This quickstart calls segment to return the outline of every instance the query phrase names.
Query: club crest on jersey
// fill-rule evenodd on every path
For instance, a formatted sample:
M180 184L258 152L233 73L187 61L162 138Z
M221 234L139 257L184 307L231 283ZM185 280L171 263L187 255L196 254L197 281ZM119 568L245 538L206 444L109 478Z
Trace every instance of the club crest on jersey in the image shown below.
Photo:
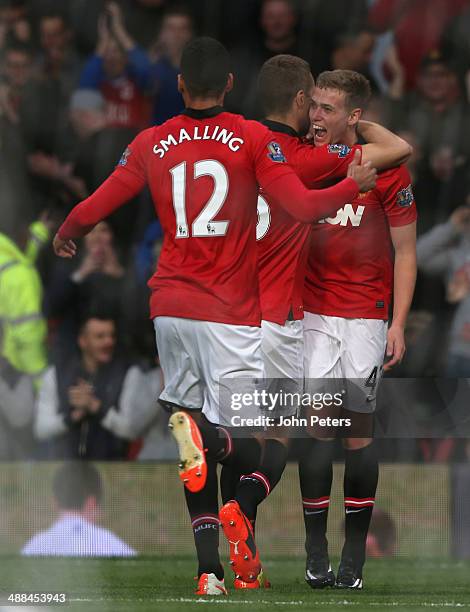
M397 193L396 202L398 206L403 207L409 207L413 204L414 198L411 183L409 186L401 190Z
M119 166L125 166L127 163L128 158L131 153L131 151L129 147L127 147L123 153L118 163Z
M351 150L351 148L346 145L342 144L329 144L327 148L329 153L333 154L337 154L339 158L343 158L346 157Z
M279 144L273 141L268 144L268 149L269 151L268 156L272 161L277 162L285 163L286 159Z

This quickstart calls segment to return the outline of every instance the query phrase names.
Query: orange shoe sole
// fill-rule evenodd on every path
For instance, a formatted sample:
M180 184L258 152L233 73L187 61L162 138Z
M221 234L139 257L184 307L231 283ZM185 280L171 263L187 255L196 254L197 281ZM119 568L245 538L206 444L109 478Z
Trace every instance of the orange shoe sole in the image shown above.
M192 417L186 412L179 411L171 415L168 425L178 445L180 461L179 466L179 476L187 489L192 492L198 492L204 488L207 477L207 467L203 442L201 434L197 425Z

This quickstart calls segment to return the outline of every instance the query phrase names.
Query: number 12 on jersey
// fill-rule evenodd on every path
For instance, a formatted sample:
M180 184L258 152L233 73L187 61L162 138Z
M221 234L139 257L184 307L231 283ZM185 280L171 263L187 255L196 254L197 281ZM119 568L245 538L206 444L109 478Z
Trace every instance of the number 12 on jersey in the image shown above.
M224 166L216 160L201 160L194 163L193 180L207 175L214 180L214 188L212 194L206 204L192 224L191 233L188 225L186 211L186 196L187 162L183 162L170 169L172 177L172 187L173 203L176 219L176 238L203 237L220 237L226 235L229 221L213 220L223 206L228 195L229 185L228 175Z

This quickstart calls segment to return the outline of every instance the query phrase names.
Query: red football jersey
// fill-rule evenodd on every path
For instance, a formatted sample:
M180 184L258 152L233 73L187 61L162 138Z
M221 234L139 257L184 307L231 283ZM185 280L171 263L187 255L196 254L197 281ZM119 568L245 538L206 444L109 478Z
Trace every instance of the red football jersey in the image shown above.
M124 76L114 81L105 81L101 87L101 91L106 101L106 117L107 125L111 127L120 127L133 128L139 131L150 124L150 105L147 98L130 78Z
M130 172L148 183L157 214L164 231L164 240L156 271L148 283L151 290L151 316L172 316L225 323L258 326L261 320L257 270L256 219L257 186L259 181L292 172L280 152L268 153L272 137L268 129L260 124L217 108L206 111L187 111L159 126L143 131L129 146L114 175L118 177Z
M311 224L301 223L297 221L285 210L274 203L261 191L258 201L258 220L257 231L259 262L260 301L263 319L283 325L289 316L295 320L303 318L303 295L307 262L310 246ZM346 176L349 164L353 160L355 149L361 149L360 144L352 148L342 145L316 147L302 143L295 130L281 123L270 121L263 122L273 133L272 138L279 143L289 163L307 188L319 188L332 180Z
M380 172L375 189L359 196L338 210L336 216L313 224L304 295L304 307L307 312L349 318L366 318L387 320L393 287L393 249L389 228L407 225L415 221L417 214L409 173L405 166Z
M164 231L164 242L157 269L149 284L152 290L151 303L151 316L163 315L242 325L259 325L261 320L258 281L258 256L256 240L256 210L259 185L296 218L309 223L332 214L345 201L353 199L358 194L358 184L348 177L336 185L322 190L308 190L287 163L281 148L268 129L260 124L226 112L218 107L202 111L188 110L163 124L141 132L126 150L116 169L94 193L74 207L58 231L59 239L68 240L82 236L97 224L140 192L145 184L149 185L156 211Z

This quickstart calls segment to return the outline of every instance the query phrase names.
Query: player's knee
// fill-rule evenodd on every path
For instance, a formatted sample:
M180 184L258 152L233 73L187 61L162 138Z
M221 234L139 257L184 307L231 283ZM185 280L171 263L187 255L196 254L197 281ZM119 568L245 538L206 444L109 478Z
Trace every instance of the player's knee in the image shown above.
M342 442L343 446L346 450L359 450L368 446L372 443L373 438L344 438Z

